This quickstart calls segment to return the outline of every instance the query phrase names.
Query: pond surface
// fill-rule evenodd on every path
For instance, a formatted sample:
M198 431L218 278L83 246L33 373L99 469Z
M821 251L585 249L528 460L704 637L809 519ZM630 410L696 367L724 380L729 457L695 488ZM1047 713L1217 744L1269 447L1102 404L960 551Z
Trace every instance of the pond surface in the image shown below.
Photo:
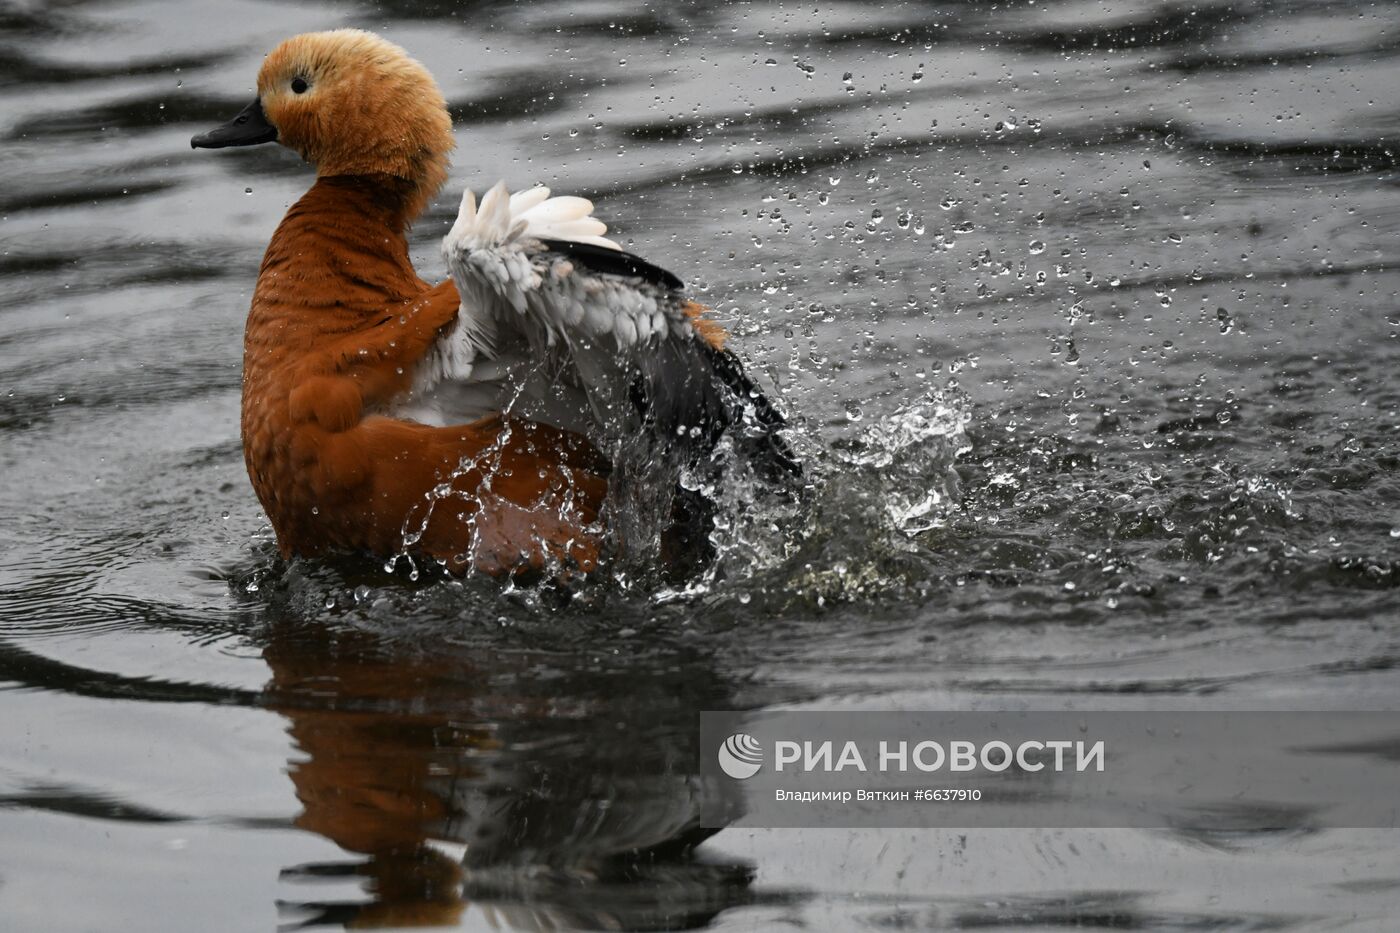
M437 924L473 929L1388 929L1400 904L1400 835L1287 826L1209 835L1140 830L723 831L707 839L695 824L696 713L704 709L1395 709L1400 699L1400 363L1399 4L1376 2L480 3L272 4L233 2L12 4L0 11L0 476L0 929L224 930ZM245 104L262 54L288 34L343 24L380 30L430 66L453 106L459 142L452 181L414 233L414 256L429 279L444 274L436 249L463 186L541 183L594 198L627 247L680 274L729 326L752 369L788 411L815 488L803 510L753 508L730 490L717 567L682 589L639 578L593 583L572 596L365 566L279 561L245 474L237 435L242 323L264 243L310 175L285 149L191 152L187 140Z

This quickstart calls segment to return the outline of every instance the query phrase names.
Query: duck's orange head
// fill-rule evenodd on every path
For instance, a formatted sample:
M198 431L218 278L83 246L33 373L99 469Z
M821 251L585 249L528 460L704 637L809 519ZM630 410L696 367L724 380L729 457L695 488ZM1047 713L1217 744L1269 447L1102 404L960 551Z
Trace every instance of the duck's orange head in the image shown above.
M416 214L447 178L448 153L454 145L450 119L443 96L429 72L400 47L364 30L345 29L297 35L281 43L266 57L258 76L258 97L230 122L190 140L194 148L218 148L276 141L294 150L315 167L319 176L386 175L407 181L410 194L409 216Z

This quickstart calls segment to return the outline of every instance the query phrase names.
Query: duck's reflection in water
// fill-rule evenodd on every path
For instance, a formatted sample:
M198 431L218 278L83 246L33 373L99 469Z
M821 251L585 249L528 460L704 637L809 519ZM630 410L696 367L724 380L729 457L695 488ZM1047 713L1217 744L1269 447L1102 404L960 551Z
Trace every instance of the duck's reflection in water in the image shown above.
M268 703L288 719L290 735L304 757L291 763L289 772L304 810L295 822L361 857L337 863L294 866L283 871L288 890L317 891L312 882L360 880L366 895L333 900L291 899L279 905L289 928L457 925L479 909L489 924L514 929L672 930L701 927L728 907L749 901L750 866L707 862L693 851L708 834L698 821L702 799L734 792L696 774L698 711L731 706L723 681L696 656L677 654L638 661L485 650L390 650L371 635L301 626L274 633L264 653L272 671Z

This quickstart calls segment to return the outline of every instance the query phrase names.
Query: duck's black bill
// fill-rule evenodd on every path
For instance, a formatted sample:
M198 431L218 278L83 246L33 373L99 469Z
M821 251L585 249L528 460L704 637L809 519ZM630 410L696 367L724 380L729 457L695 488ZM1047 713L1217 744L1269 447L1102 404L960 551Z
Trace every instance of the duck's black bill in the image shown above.
M256 145L277 140L277 129L269 123L263 110L259 99L255 99L230 121L208 132L194 136L191 140L191 147L215 149L228 147Z

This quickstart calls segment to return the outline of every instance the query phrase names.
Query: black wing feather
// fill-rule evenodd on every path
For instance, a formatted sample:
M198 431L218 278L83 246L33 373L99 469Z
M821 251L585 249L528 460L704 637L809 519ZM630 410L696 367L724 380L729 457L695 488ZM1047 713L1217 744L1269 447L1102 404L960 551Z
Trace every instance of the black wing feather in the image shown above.
M786 421L743 369L740 359L731 351L712 347L697 335L696 339L679 344L666 340L639 361L642 370L630 390L631 400L646 421L665 436L674 436L677 427L699 427L705 446L713 445L724 431L741 421L743 408L750 407L758 427L739 440L747 457L760 466L771 481L802 476L802 466L780 433ZM677 276L630 253L590 244L549 238L539 238L545 249L573 260L591 272L637 278L672 291L681 291L684 285Z
M801 464L779 431L786 425L786 420L744 370L740 359L730 350L713 348L703 341L698 341L704 348L713 372L738 400L739 404L751 406L759 428L757 435L745 439L746 454L753 461L763 466L771 481L777 481L782 474L799 479L803 474ZM731 414L730 423L736 418Z
M786 425L785 419L744 370L741 361L731 350L717 349L698 337L682 343L666 342L640 361L640 378L632 387L631 400L648 424L665 436L676 437L676 427L700 427L694 446L706 453L726 430L743 423L745 409L752 409L753 422L734 436L745 458L759 467L769 481L777 483L804 475L801 465L780 432Z
M596 245L549 238L540 238L539 242L552 252L558 253L578 262L593 272L638 278L673 291L683 290L683 282L675 275L633 254Z

